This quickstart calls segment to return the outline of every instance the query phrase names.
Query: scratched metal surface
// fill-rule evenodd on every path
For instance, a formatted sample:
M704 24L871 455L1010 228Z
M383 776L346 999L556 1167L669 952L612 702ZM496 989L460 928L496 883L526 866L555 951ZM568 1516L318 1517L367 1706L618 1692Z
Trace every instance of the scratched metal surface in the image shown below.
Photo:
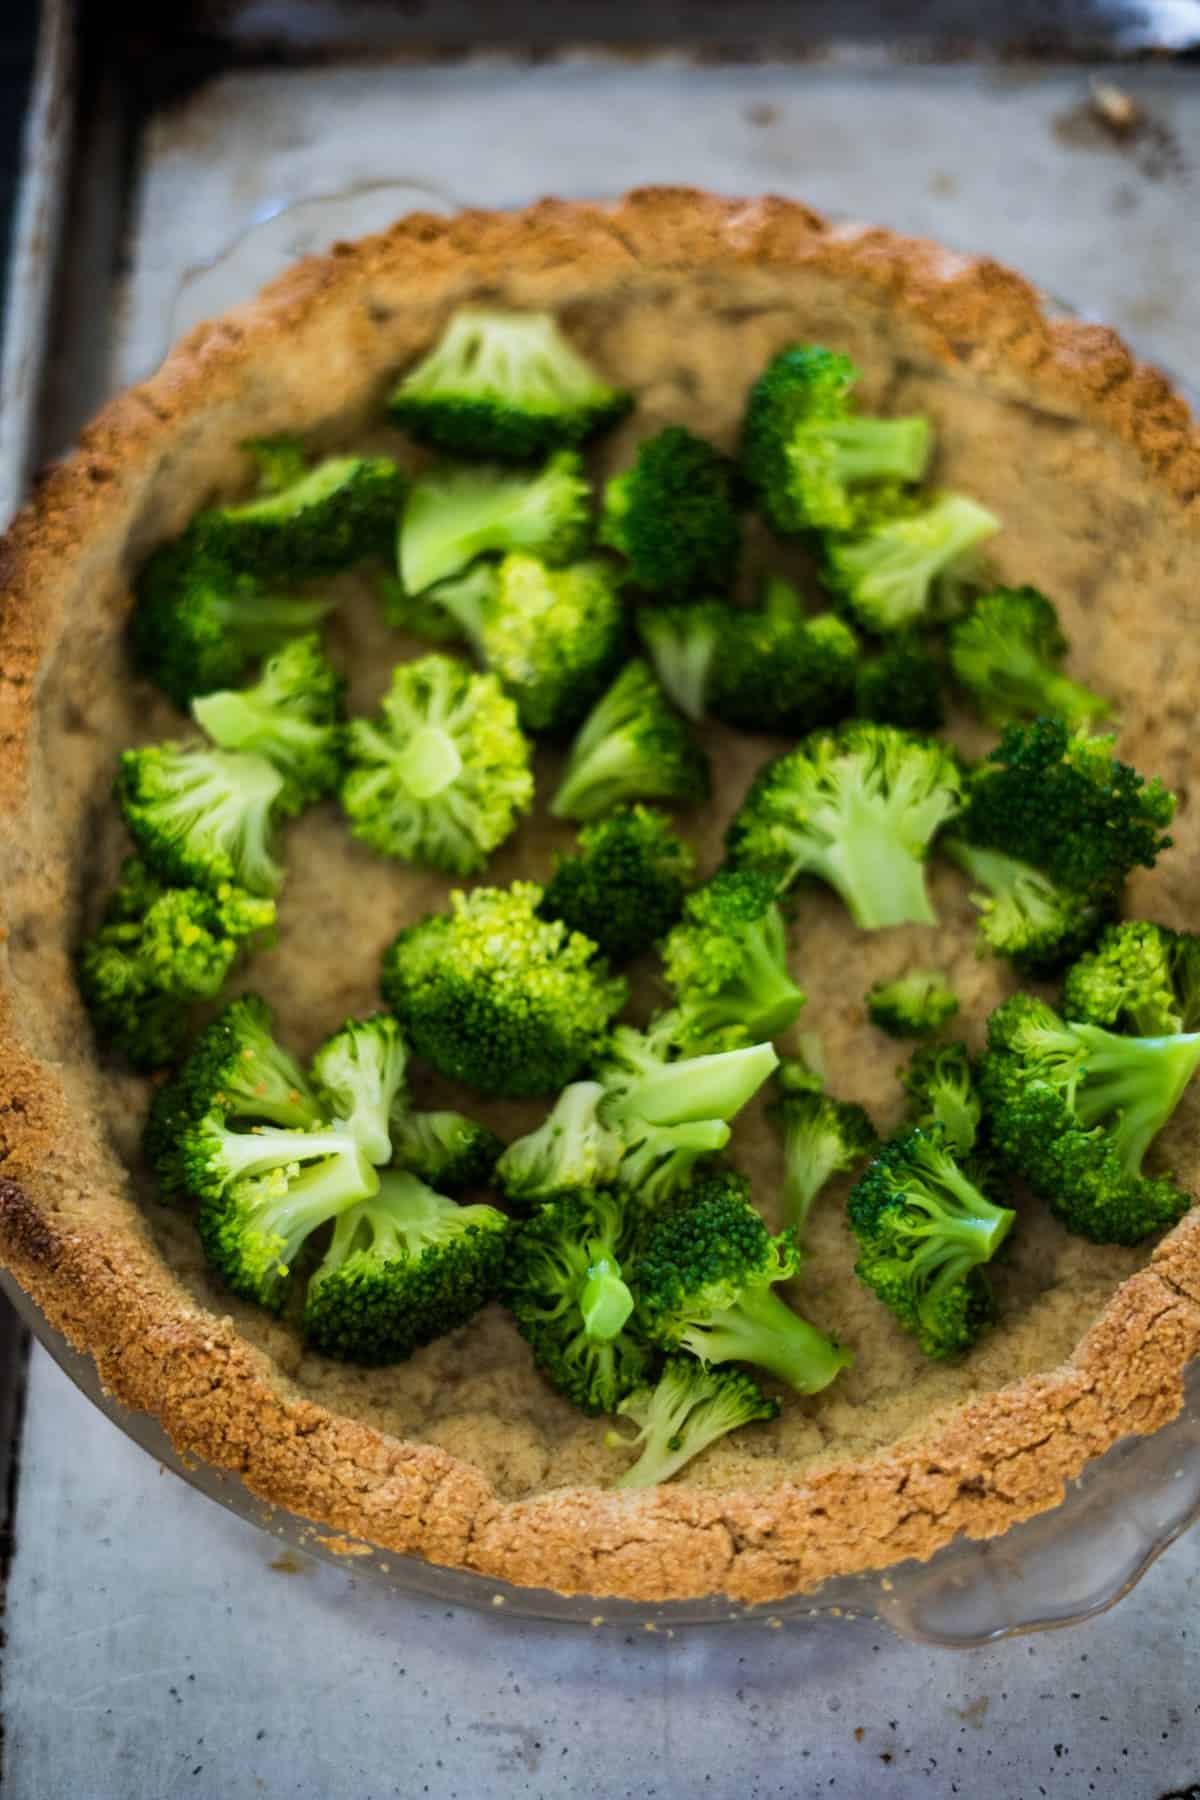
M1114 1612L1068 1632L961 1654L917 1649L868 1624L828 1621L651 1636L522 1624L404 1601L288 1552L167 1476L80 1399L42 1352L34 1352L23 1432L3 1656L4 1792L19 1800L153 1800L183 1792L241 1800L264 1793L369 1800L388 1795L789 1795L1158 1796L1200 1782L1200 1534L1183 1538ZM1139 139L1119 146L1086 117L1087 76L1077 69L846 68L523 67L502 62L488 67L267 72L229 76L149 126L128 242L130 272L104 357L88 315L90 387L57 400L48 448L71 433L78 407L151 366L172 334L330 236L369 228L403 204L518 203L544 190L597 195L634 181L689 179L732 191L770 187L1003 256L1186 373L1200 365L1200 107L1187 69L1127 69L1120 79L1148 108Z

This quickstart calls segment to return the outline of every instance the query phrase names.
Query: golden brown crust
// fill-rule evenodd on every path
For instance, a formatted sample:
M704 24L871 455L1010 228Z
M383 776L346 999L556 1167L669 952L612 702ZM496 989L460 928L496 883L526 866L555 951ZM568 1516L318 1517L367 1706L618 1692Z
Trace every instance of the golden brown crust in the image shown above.
M240 1474L250 1490L335 1531L519 1584L656 1601L723 1592L740 1601L769 1601L839 1575L929 1555L959 1533L988 1537L1055 1503L1085 1462L1126 1433L1153 1431L1180 1408L1184 1365L1200 1350L1200 1215L1192 1213L1121 1288L1065 1366L974 1401L937 1428L878 1455L754 1494L675 1486L640 1494L566 1490L506 1505L476 1471L434 1446L407 1444L278 1389L266 1358L184 1293L134 1226L68 1224L56 1201L66 1123L83 1132L57 1071L26 1045L8 977L0 994L0 1258L69 1341L95 1358L103 1383L125 1405L157 1415L179 1450ZM609 209L546 201L521 213L407 217L385 234L301 263L251 303L184 339L154 378L114 400L84 432L77 453L48 473L0 546L0 806L10 840L18 828L37 751L36 680L73 579L96 554L122 560L180 525L197 496L184 492L172 517L154 482L253 381L264 389L263 429L305 422L303 388L288 389L292 348L320 355L332 415L366 417L388 372L458 297L501 283L518 301L564 306L633 281L717 281L732 268L776 295L797 277L845 289L882 307L919 355L1048 412L1089 423L1127 445L1186 534L1200 527L1200 437L1181 398L1105 329L1047 317L1032 287L1005 268L873 228L832 227L806 208L781 200L725 201L684 189L637 191ZM65 848L38 871L49 892L67 883ZM104 1145L70 1165L104 1171Z

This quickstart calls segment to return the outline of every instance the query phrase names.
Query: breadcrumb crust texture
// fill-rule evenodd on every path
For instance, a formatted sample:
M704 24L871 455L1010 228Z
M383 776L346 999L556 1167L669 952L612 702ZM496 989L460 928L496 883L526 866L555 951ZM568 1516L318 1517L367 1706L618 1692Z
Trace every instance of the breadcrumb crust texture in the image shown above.
M189 1298L157 1256L126 1192L117 1191L97 1123L69 1102L61 1071L27 1044L5 945L0 997L0 1259L73 1346L94 1358L104 1385L123 1405L156 1415L180 1452L238 1473L251 1491L336 1532L520 1585L648 1601L726 1595L739 1602L773 1601L837 1576L928 1556L958 1534L987 1538L1056 1503L1085 1463L1126 1434L1152 1432L1180 1410L1184 1366L1200 1349L1200 1212L1190 1214L1118 1290L1066 1365L969 1402L948 1421L881 1454L755 1493L669 1486L643 1493L565 1490L504 1504L479 1471L430 1445L402 1442L283 1390L268 1359ZM1186 537L1200 528L1200 437L1181 398L1105 328L1046 316L1032 287L1004 267L872 227L833 226L803 206L778 199L724 200L686 189L647 189L606 208L547 200L520 213L406 217L386 233L302 262L250 303L185 337L154 377L110 403L84 432L74 454L48 472L0 545L0 870L27 873L32 851L22 826L37 756L38 673L68 611L81 614L97 569L129 569L154 541L180 528L198 500L185 468L192 445L208 458L248 433L304 424L318 408L331 427L371 416L395 367L429 342L454 304L491 295L525 306L620 305L623 291L730 279L785 304L791 283L825 284L880 312L916 355L989 389L1117 437L1141 464ZM43 849L37 874L49 895L70 889L70 844ZM62 1206L64 1182L89 1205Z

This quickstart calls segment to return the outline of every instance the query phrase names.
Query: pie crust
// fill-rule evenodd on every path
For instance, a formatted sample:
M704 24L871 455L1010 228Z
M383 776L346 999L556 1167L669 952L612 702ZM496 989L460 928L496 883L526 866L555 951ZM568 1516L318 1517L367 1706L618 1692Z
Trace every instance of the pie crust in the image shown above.
M854 315L862 332L885 334L896 358L988 403L1035 411L1068 458L1084 443L1119 461L1162 545L1160 564L1200 596L1200 435L1171 385L1102 327L1049 316L1028 283L995 263L873 228L838 225L783 199L721 200L692 190L648 189L606 207L546 201L517 214L411 215L384 234L300 263L251 303L189 334L152 379L116 398L86 430L75 453L45 473L0 548L0 867L6 918L0 980L0 1259L123 1405L156 1415L181 1453L237 1473L251 1491L334 1532L518 1585L652 1601L724 1594L744 1603L776 1600L832 1577L930 1555L958 1533L987 1538L1056 1503L1085 1463L1127 1433L1150 1433L1179 1411L1185 1365L1200 1349L1200 1210L1195 1210L1080 1324L1080 1340L1064 1362L964 1400L865 1456L835 1456L795 1479L730 1487L683 1482L634 1495L574 1485L507 1499L480 1469L430 1442L405 1441L305 1394L229 1317L201 1304L162 1259L105 1120L112 1072L100 1070L72 983L70 953L87 900L84 855L110 803L99 756L61 754L68 736L105 738L132 573L145 553L228 481L242 437L297 427L333 444L378 415L389 378L433 338L453 305L480 297L602 322L635 295L666 310L681 293L736 317L775 316L777 342L805 333L794 321ZM1153 637L1156 593L1149 593L1128 654ZM1176 747L1195 729L1190 711L1173 728ZM643 386L655 373L606 369ZM1186 1147L1200 1170L1200 1125ZM729 374L738 395L753 369Z

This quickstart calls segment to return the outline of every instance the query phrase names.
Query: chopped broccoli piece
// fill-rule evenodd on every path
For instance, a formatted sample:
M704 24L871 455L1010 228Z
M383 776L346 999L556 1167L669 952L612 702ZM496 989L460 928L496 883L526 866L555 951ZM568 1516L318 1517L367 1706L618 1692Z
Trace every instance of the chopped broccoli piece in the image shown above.
M1170 1178L1144 1176L1141 1165L1154 1138L1169 1120L1200 1061L1200 1032L1142 1037L1126 1036L1086 1022L1065 1022L1046 1002L1019 993L999 1007L989 1019L988 1048L980 1068L980 1086L993 1145L1002 1162L1046 1201L1068 1229L1097 1242L1131 1244L1179 1218L1192 1203Z
M454 658L435 654L395 667L378 722L354 719L346 731L348 770L341 788L341 801L355 836L380 852L463 876L482 869L492 851L509 836L534 799L530 744L519 728L516 709L492 675L475 674Z
M465 597L479 603L494 591L497 567L491 562L478 562L462 576L451 578L420 595L408 595L398 576L384 571L376 573L375 588L383 607L385 622L393 629L440 644L459 644L463 638L463 629L450 607L442 603L442 597L462 587Z
M311 598L283 598L266 593L252 576L235 573L226 562L200 550L189 536L160 548L147 562L137 582L137 602L130 623L131 652L138 671L152 679L183 710L194 696L235 684L251 663L278 650L299 634L311 633L331 607L333 601Z
M942 694L942 674L940 666L914 633L901 633L877 655L864 661L859 667L856 684L855 711L860 718L913 731L933 733L941 729L945 716Z
M585 554L589 533L589 486L578 454L561 450L534 474L487 467L436 469L414 483L401 520L397 545L400 576L407 594L416 595L462 570L483 554L533 553L552 566L567 565Z
M265 757L285 779L275 805L276 813L292 816L336 787L341 773L342 729L340 724L344 683L325 659L315 634L296 639L268 660L257 683L241 690L224 689L193 700L192 717L221 750L251 752Z
M569 750L561 783L549 807L553 816L587 822L635 799L653 799L688 804L705 799L711 789L708 757L693 740L684 722L672 711L646 662L635 658L590 710Z
M577 1081L566 1086L541 1126L510 1144L496 1164L495 1177L500 1190L511 1204L527 1208L577 1191L613 1185L626 1146L623 1136L603 1123L598 1113L607 1091L598 1081Z
M505 1297L520 1333L530 1346L538 1366L559 1391L586 1413L614 1412L621 1399L644 1381L650 1359L636 1322L634 1296L622 1273L629 1235L622 1202L612 1193L597 1191L564 1197L543 1205L515 1231L506 1272Z
M116 796L128 828L143 858L164 881L216 889L232 883L259 895L274 895L282 885L284 872L271 853L272 819L285 779L272 764L260 755L167 743L122 752L116 784Z
M862 722L808 737L796 749L770 761L759 771L728 831L726 843L734 866L759 868L778 876L781 890L802 875L821 877L841 895L859 928L874 929L905 923L937 923L925 884L925 858L934 836L962 807L962 778L953 752L944 744L893 728Z
M792 1311L774 1290L774 1284L792 1278L800 1262L793 1234L789 1230L772 1237L750 1202L748 1181L730 1172L697 1183L691 1204L654 1224L631 1273L641 1322L650 1339L669 1352L685 1350L707 1365L734 1360L754 1364L805 1395L821 1391L852 1361L848 1353Z
M326 1106L327 1117L345 1126L370 1161L376 1165L390 1162L392 1155L390 1124L391 1116L406 1105L405 1071L408 1054L395 1017L380 1012L365 1019L349 1021L319 1047L312 1059L311 1077Z
M1094 941L1115 908L1116 895L1102 895L1094 899L1059 884L1026 863L993 850L979 848L953 836L938 846L978 885L969 897L979 912L979 953L1011 958L1017 968L1032 977L1054 973Z
M436 345L403 376L388 405L394 422L420 440L456 456L518 462L536 458L557 447L576 445L620 419L633 406L632 395L609 386L568 342L553 315L546 313L509 313L465 306L453 313Z
M216 890L164 887L135 859L128 859L99 929L81 945L77 958L77 983L100 1040L116 1049L138 1070L154 1070L171 1062L184 1040L192 1001L216 997L241 950L259 947L272 939L276 920L275 902L226 884Z
M1066 1018L1128 1031L1143 1037L1195 1032L1200 1026L1200 936L1141 921L1128 921L1108 927L1093 954L1083 956L1067 971L1062 1008Z
M946 1022L958 1012L960 1003L944 974L938 970L920 968L908 970L890 981L877 981L866 995L867 1010L872 1024L894 1037L924 1038L936 1034Z
M368 556L389 554L407 485L396 463L385 457L341 456L324 460L286 487L242 504L214 507L195 516L186 535L201 551L258 580L292 582L328 576Z
M972 694L986 720L999 727L1021 718L1051 715L1074 727L1099 719L1112 710L1109 702L1066 676L1060 668L1068 649L1054 604L1035 587L1001 588L978 597L969 612L951 626L948 643L950 659L956 677Z
M741 530L734 494L734 465L705 441L682 427L670 426L641 443L633 465L609 481L605 489L599 538L627 560L629 578L645 593L680 599L698 591L727 589L735 579L741 548Z
M300 481L308 473L309 461L303 440L291 434L280 434L275 436L253 437L242 441L240 448L251 457L257 474L259 491L263 494L276 494Z
M914 1129L885 1146L857 1184L848 1200L848 1217L860 1251L855 1271L906 1329L916 1334L922 1353L933 1358L947 1357L969 1348L995 1318L994 1299L982 1265L989 1261L1009 1234L1016 1214L991 1202L955 1159L951 1146L938 1128Z
M861 627L884 636L907 629L933 614L940 584L957 580L970 553L999 528L999 521L983 507L962 495L946 494L910 499L889 499L864 509L854 529L826 537L822 581L841 600Z
M940 1127L951 1150L958 1157L966 1157L975 1147L979 1133L982 1108L967 1047L961 1041L946 1044L920 1046L898 1073L908 1099L908 1116L912 1124L923 1128Z
M674 1125L651 1124L632 1118L623 1125L630 1141L618 1171L618 1186L636 1207L638 1217L647 1221L679 1203L714 1156L726 1148L732 1135L728 1124L718 1119L689 1121Z
M869 484L919 481L924 474L930 451L930 430L925 418L882 419L856 415L850 391L859 374L850 357L814 345L794 344L776 355L751 388L742 433L741 464L772 526L784 533L810 529L849 529L855 520L853 491Z
M462 1205L433 1190L411 1172L388 1169L378 1173L378 1189L338 1216L325 1257L309 1280L303 1318L304 1339L324 1354L367 1365L399 1362L423 1345L467 1323L498 1292L510 1233L509 1221L497 1208L484 1204Z
M538 916L543 891L535 883L517 882L507 889L483 888L452 894L450 912L430 915L401 931L383 959L383 995L399 1016L414 1050L442 1073L487 1094L515 1097L540 1095L562 1088L600 1048L610 1018L624 1006L627 990L623 979L609 976L590 939Z
M851 1172L861 1160L875 1153L880 1142L874 1126L862 1105L836 1099L823 1092L820 1082L800 1059L784 1058L775 1074L776 1097L767 1109L782 1138L784 1161L783 1199L786 1222L798 1234L803 1228L815 1199L833 1177Z
M579 831L577 854L559 858L542 900L542 916L561 919L568 927L591 938L614 964L624 963L648 950L678 920L695 868L694 851L678 837L664 813L637 804L620 810Z
M687 1356L669 1357L655 1386L639 1387L620 1401L616 1412L631 1419L639 1429L632 1438L613 1430L605 1438L609 1447L637 1448L641 1454L613 1485L628 1490L664 1483L718 1439L751 1422L776 1418L780 1410L777 1402L766 1398L752 1377L740 1369L711 1369Z
M487 1127L455 1111L404 1111L392 1116L392 1145L395 1164L442 1192L455 1193L484 1186L491 1182L496 1163L504 1147L501 1139Z
M667 986L671 989L680 1019L682 1042L691 1045L762 1041L776 1037L795 1021L807 998L788 971L785 927L776 899L776 883L768 876L750 869L721 871L687 898L682 921L669 934L662 947Z

